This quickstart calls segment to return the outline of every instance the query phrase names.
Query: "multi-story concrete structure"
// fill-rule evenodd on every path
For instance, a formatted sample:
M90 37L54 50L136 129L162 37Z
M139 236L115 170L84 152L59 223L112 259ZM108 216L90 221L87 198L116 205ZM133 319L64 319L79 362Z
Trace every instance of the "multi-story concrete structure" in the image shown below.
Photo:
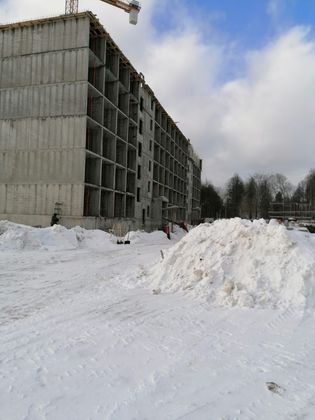
M80 225L87 227L106 227L121 219L126 220L133 227L156 228L162 224L162 219L190 220L195 217L193 213L198 208L201 162L194 154L190 144L160 104L152 91L91 12L0 26L0 218L38 226L47 226L56 207L62 216L61 223L67 226Z
M187 203L188 209L188 217L191 223L195 224L200 220L201 212L201 203L200 205L201 197L201 178L202 162L196 153L195 153L191 144L189 144L188 151L188 172L187 176L188 180L188 199Z

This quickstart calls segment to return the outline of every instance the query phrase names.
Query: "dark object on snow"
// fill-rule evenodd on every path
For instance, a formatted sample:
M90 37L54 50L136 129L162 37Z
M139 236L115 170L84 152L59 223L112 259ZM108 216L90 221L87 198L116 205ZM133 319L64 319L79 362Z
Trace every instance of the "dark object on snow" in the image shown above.
M54 213L51 219L51 226L55 225L56 223L57 225L60 219L57 215L57 213Z
M127 234L127 239L125 236L124 243L125 244L130 244L131 243L130 240L130 227Z
M163 232L168 236L166 237L170 240L171 239L170 232L170 226L168 225L164 225L163 228Z
M188 228L185 222L181 222L180 221L179 226L188 233Z
M307 228L310 233L315 233L315 225L305 225L306 229Z
M274 382L266 382L266 385L269 391L270 391L277 394L283 394L281 393L285 390L283 388Z
M157 289L153 289L152 292L154 295L158 295L161 294L161 289L159 288Z

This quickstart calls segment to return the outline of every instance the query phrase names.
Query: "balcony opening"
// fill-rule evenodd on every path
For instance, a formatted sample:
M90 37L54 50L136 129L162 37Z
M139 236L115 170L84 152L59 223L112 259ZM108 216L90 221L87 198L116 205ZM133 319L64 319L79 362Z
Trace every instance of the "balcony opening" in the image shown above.
M135 170L136 170L136 150L130 147L128 148L127 165L128 169Z
M117 135L124 140L127 141L128 125L128 120L124 115L119 112L118 114L117 129Z
M89 43L89 47L90 49L95 55L99 59L103 62L104 58L105 42L103 38L101 38L90 35Z
M106 102L105 101L104 112L104 126L109 130L114 133L116 133L117 115L117 110L111 106Z
M114 217L116 217L121 218L125 216L124 205L124 195L119 193L115 193L114 212Z
M92 184L99 186L100 184L100 170L101 160L97 158L88 155L86 156L85 171L85 183Z
M105 162L103 162L102 165L102 179L101 186L104 187L112 189L114 189L114 179L115 169L114 164L109 164Z
M103 87L104 80L103 75L104 77L104 72L103 67L97 67L95 63L93 63L95 64L91 66L93 67L89 67L88 78L89 83L91 83L98 91L103 92L103 91L104 85Z
M84 216L87 217L95 217L99 216L100 197L99 190L91 187L86 186L85 188L84 197Z
M107 69L111 72L114 77L117 78L118 76L119 59L118 55L115 51L110 48L109 47L107 43L106 58L106 65Z
M88 120L86 135L86 149L100 155L101 153L101 147L102 129L99 127L93 127L91 123L90 125Z
M102 113L103 99L100 97L94 96L89 89L88 104L87 115L95 121L100 124L104 123L103 122Z
M138 121L138 104L132 100L130 100L129 107L129 115L131 119L137 123Z
M130 86L130 73L129 69L125 66L123 62L120 59L119 70L119 80L126 90L129 90Z
M127 151L126 149L127 147L126 143L118 139L117 138L116 145L116 162L121 165L125 167L126 167Z
M129 94L127 93L121 93L120 91L118 99L118 108L126 115L128 115L129 111Z
M101 193L101 216L110 218L114 216L114 193L110 191L104 191L104 189Z
M139 81L137 79L131 78L130 85L130 91L134 96L134 97L138 99L139 97Z
M115 137L106 131L104 129L103 136L103 157L104 157L110 160L115 161L115 154L116 150Z
M118 167L116 167L115 184L115 189L119 191L124 192L126 191L126 170L122 168Z
M118 105L118 85L116 81L112 81L106 80L105 83L105 97L116 106Z
M127 189L126 189L128 193L136 194L135 193L135 188L136 184L135 173L129 172L127 174Z
M126 216L127 218L131 218L134 217L135 213L135 198L131 196L126 196Z

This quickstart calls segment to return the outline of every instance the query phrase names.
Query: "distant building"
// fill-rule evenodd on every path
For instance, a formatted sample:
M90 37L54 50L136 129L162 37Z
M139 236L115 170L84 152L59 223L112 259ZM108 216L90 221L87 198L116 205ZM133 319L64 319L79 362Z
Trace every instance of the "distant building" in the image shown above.
M285 219L310 220L315 220L315 210L309 202L288 202L284 201L282 202L274 202L270 203L269 218Z
M67 15L0 26L0 218L36 226L48 226L54 211L61 215L61 223L66 226L80 225L87 228L106 228L119 221L125 221L133 228L153 229L162 226L163 220L190 221L200 218L200 191L201 161L195 153L190 143L161 105L141 74L137 72L93 14L85 11L76 15Z

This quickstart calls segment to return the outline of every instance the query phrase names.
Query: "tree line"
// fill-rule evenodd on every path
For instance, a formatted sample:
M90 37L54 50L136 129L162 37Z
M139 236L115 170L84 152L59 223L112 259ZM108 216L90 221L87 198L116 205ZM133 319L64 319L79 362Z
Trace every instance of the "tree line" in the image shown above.
M295 186L290 183L286 176L278 173L269 175L263 174L255 174L251 176L245 181L237 174L231 177L224 188L218 188L208 181L202 183L201 190L201 218L224 218L239 217L252 219L261 218L268 218L271 207L276 207L277 203L295 204L307 204L313 209L315 209L315 169L312 169L305 178Z

